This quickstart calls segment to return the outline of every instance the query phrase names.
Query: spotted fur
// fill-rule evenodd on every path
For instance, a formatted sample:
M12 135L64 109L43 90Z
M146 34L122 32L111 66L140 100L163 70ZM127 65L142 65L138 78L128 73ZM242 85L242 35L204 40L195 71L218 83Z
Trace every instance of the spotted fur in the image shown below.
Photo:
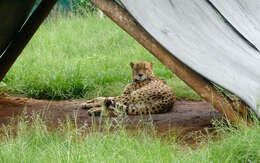
M154 63L150 63L145 61L136 63L131 62L130 65L132 69L132 82L127 85L124 91L120 96L109 98L104 98L99 102L103 103L103 107L96 108L94 107L88 111L91 114L98 114L103 111L110 115L117 115L120 113L125 113L131 115L155 113L160 113L165 112L172 108L175 100L175 97L171 87L170 87L164 82L156 77L153 72L153 67Z

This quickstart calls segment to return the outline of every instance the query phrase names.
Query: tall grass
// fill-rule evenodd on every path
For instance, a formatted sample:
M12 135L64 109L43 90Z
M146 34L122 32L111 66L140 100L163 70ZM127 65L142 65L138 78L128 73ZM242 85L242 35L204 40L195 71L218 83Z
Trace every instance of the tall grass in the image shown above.
M14 94L41 99L59 99L82 98L92 98L98 96L114 96L120 94L127 83L131 81L131 73L129 63L131 61L139 61L144 60L156 62L155 67L155 74L159 77L166 80L173 88L176 93L178 98L196 100L200 99L197 95L140 45L123 31L108 18L101 19L94 15L90 16L81 16L72 14L69 16L57 15L49 18L40 28L25 49L3 81L6 86L0 86L4 90Z
M186 146L180 146L176 141L169 142L157 137L149 132L137 132L131 135L122 125L116 130L110 131L111 124L106 125L107 128L103 129L103 132L95 132L96 130L87 126L79 127L73 125L71 121L60 125L54 129L49 129L46 125L46 121L42 119L38 116L34 116L33 121L30 122L22 118L18 121L17 127L12 126L2 127L0 139L0 161L3 162L186 162L188 163L193 162L204 163L212 162L216 163L229 162L260 162L260 127L258 124L251 128L243 126L239 129L221 127L216 131L220 136L220 141L213 141L209 138L200 149L193 150Z

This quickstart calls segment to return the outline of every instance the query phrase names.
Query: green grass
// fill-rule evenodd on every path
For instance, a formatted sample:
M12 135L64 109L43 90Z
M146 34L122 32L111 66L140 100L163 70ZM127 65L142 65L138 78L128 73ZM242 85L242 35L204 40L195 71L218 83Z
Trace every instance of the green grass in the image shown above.
M109 18L100 19L96 16L67 16L57 15L59 16L49 18L40 28L25 49L22 54L3 80L4 84L0 85L1 89L12 94L40 99L52 99L91 98L99 96L115 96L120 94L123 90L126 84L131 81L131 73L129 63L131 61L152 61L156 62L154 71L157 76L167 81L173 88L176 93L178 99L200 100L199 96L174 75L162 64L133 39L116 25Z
M17 128L14 124L1 128L0 143L0 162L88 162L177 162L181 162L188 163L192 162L205 163L212 162L217 163L221 163L225 162L229 163L246 162L260 162L260 127L258 123L250 127L242 125L240 129L229 128L221 126L218 128L217 133L220 137L220 141L213 141L209 136L200 149L193 150L187 146L182 146L173 140L169 141L156 137L155 132L146 132L140 129L132 135L122 125L112 132L108 130L113 126L108 122L103 132L95 132L99 131L98 127L87 127L89 126L78 127L69 121L51 130L46 126L47 121L43 120L35 114L32 122L27 121L22 117L18 122ZM146 131L153 131L153 127L149 126Z
M173 74L134 40L108 19L100 19L95 16L73 16L67 17L59 16L50 18L43 24L0 85L0 89L12 94L42 99L92 98L98 96L115 96L120 94L127 83L131 81L130 61L137 61L146 60L155 62L155 74L166 81L174 90L178 99L200 100L200 97ZM95 125L91 127L87 126L78 127L69 121L65 124L61 123L54 128L48 128L46 124L52 124L40 118L35 113L32 123L22 118L18 121L18 125L12 124L0 128L0 162L117 162L192 162L205 163L212 162L216 163L231 162L260 162L260 124L255 124L249 127L243 125L237 129L221 126L221 123L216 125L218 140L214 139L208 134L199 149L193 150L188 146L184 146L174 140L175 135L170 135L171 141L156 137L153 126L148 126L147 131L141 130L130 134L120 122L114 131L110 132L111 127L116 127L108 123L102 133Z

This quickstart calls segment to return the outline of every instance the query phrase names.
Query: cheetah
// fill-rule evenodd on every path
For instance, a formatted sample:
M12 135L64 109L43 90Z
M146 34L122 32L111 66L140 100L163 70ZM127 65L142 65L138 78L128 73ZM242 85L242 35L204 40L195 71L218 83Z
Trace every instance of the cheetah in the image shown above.
M86 102L81 105L81 109L89 109L88 112L91 115L100 115L101 113L106 114L110 116L116 116L121 113L130 115L147 114L161 113L169 111L172 108L176 98L173 91L171 87L169 87L166 83L155 76L153 72L153 67L154 63L152 63L145 61L135 63L131 62L130 64L132 71L132 82L126 86L124 92L120 96L114 97L100 97Z

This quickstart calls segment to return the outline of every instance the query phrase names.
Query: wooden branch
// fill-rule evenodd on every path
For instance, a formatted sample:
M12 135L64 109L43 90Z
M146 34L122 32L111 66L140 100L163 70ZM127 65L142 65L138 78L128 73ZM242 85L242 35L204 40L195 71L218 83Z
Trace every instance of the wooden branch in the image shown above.
M12 43L5 52L0 59L0 81L2 80L15 61L19 56L38 28L47 16L57 1L58 0L42 0L42 1L38 7L30 17L19 32L18 33L14 39Z
M117 24L129 34L158 59L164 64L174 73L188 85L203 98L210 103L229 120L233 123L237 123L239 121L243 119L238 113L235 109L233 104L214 88L212 84L205 79L200 75L189 68L172 55L165 49L156 41L138 24L136 22L132 16L122 7L112 0L90 0L101 10Z

